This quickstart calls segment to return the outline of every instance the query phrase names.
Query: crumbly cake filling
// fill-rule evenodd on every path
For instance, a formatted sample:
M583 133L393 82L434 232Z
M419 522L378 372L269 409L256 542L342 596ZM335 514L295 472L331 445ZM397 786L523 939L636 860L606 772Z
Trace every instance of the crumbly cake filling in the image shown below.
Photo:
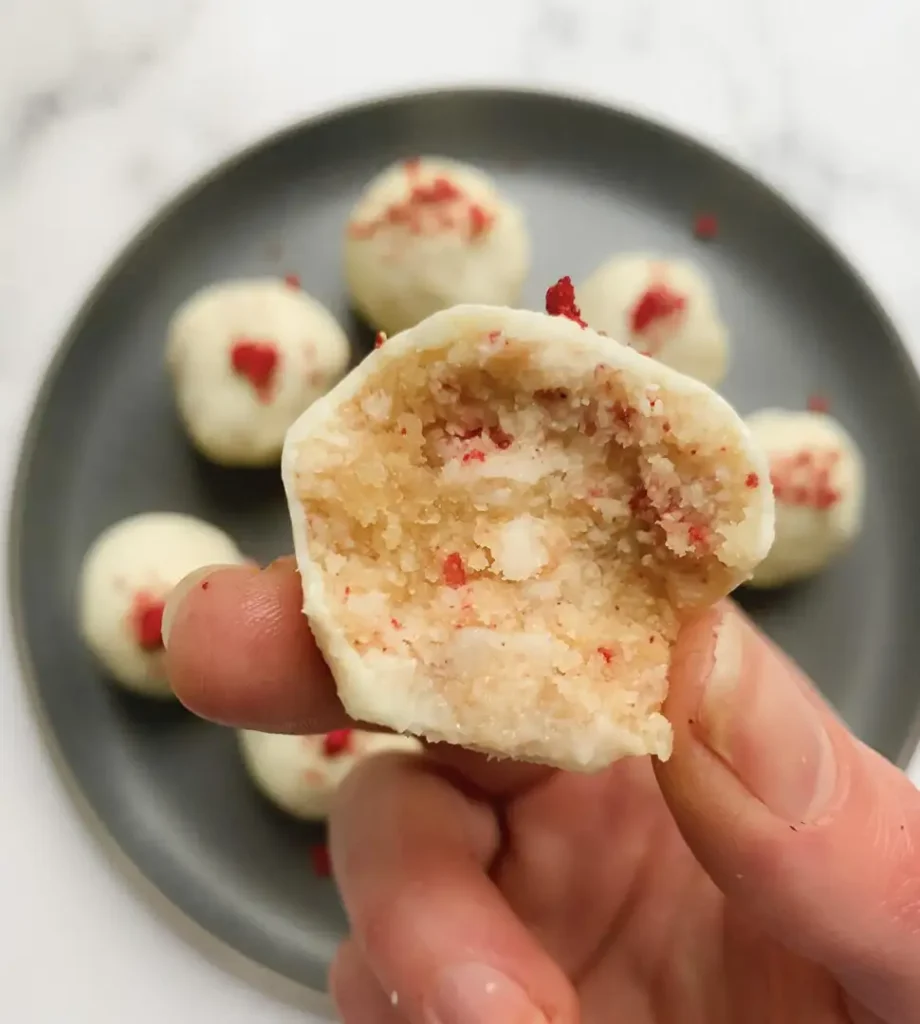
M294 486L308 521L309 555L323 574L325 597L351 647L373 665L398 664L420 696L435 693L459 740L469 737L485 749L536 751L546 737L522 733L525 708L570 736L590 727L634 736L638 748L668 756L671 729L658 713L666 693L669 653L682 614L730 589L738 541L734 533L749 503L744 489L760 486L724 425L694 409L694 397L645 384L639 377L599 363L592 371L544 369L534 346L496 332L463 336L440 348L383 364L296 454Z

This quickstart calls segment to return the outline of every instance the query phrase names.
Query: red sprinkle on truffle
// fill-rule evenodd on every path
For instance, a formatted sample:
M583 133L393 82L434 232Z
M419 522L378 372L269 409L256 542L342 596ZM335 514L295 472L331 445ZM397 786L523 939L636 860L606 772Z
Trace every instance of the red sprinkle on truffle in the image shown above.
M830 475L833 467L838 461L841 454L837 451L814 451L805 449L793 454L774 459L771 464L771 480L776 500L783 504L812 508L821 511L828 510L841 500L840 492L831 486Z
M698 239L705 240L710 240L717 237L719 230L719 223L717 218L714 214L708 213L701 213L696 216L694 223L694 234Z
M830 404L828 400L825 396L818 394L811 394L807 400L807 410L818 413L828 413L830 408Z
M470 205L469 210L469 219L470 237L474 239L477 238L487 230L491 223L492 218L480 205L475 203Z
M273 343L240 338L231 348L231 365L234 372L247 378L255 389L261 401L270 401L271 387L280 359L277 347Z
M546 312L550 315L567 317L583 327L589 326L582 318L580 310L575 301L575 292L571 277L564 276L547 289L545 300Z
M482 450L474 449L462 455L462 462L467 463L475 461L478 462L485 462L485 454Z
M329 757L333 757L347 751L349 748L351 740L352 729L348 728L342 728L325 734L323 742L323 751L325 756Z
M608 664L613 660L614 654L613 649L606 647L598 647L598 653L603 657L604 661Z
M378 331L375 338L374 345L375 349L379 348L385 343L387 339L387 335L382 331Z
M295 274L287 274L284 278L284 282L288 287L299 290L301 287L301 280L299 276Z
M443 578L447 586L454 588L458 588L465 585L467 581L466 570L461 555L457 552L452 552L445 557L442 568Z
M419 181L420 161L415 158L404 163L409 183L409 192L405 198L391 204L380 216L363 223L351 223L348 234L356 238L369 238L386 225L402 227L414 234L430 233L445 230L461 229L472 241L490 228L493 219L480 205L471 203L463 190L446 176L438 176L426 183Z
M745 482L745 487L752 489L756 489L759 485L759 477L757 473L752 472L747 475Z
M513 437L505 432L500 426L494 426L489 428L488 434L490 439L495 446L501 450L505 450L510 447L513 442Z
M162 632L162 623L165 606L165 602L142 592L135 595L131 611L131 619L132 629L137 643L144 651L154 651L163 647Z
M631 326L633 333L640 334L647 330L651 325L661 320L669 318L683 311L686 305L685 297L673 291L665 285L660 284L649 288L641 296L631 312Z
M708 528L704 526L694 524L689 527L688 536L692 545L701 546L707 544L710 536L710 532Z
M330 877L332 873L331 859L328 846L322 843L313 845L310 849L310 855L313 872L317 877L326 878Z

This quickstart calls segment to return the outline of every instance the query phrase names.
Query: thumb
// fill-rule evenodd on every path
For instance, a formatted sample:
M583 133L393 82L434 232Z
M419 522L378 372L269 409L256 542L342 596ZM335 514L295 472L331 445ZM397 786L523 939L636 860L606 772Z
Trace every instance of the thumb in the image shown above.
M656 769L666 801L695 856L725 894L786 947L825 966L851 996L885 1020L919 1019L920 1011L920 793L899 770L852 736L819 696L802 672L727 601L684 629L675 648L666 713L675 730L673 758Z

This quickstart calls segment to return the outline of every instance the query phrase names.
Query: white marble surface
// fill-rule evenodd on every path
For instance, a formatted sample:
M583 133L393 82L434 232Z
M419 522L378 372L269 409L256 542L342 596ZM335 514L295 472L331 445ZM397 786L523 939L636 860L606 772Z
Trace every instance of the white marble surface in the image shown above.
M75 306L110 258L165 198L220 158L275 127L340 101L410 87L474 82L549 85L627 105L689 130L766 176L820 223L865 273L920 356L920 135L920 91L916 87L920 8L911 0L619 0L466 0L454 15L427 0L333 0L5 0L0 5L0 495L7 501L18 436L42 369ZM18 685L4 614L0 698L0 835L0 1017L22 1024L157 1024L169 1018L239 1024L304 1018L206 962L144 907L86 836L45 759Z

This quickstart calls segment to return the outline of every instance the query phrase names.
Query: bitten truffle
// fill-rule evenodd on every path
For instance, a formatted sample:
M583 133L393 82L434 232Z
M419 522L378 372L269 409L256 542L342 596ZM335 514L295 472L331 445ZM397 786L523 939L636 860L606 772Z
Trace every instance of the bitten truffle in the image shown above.
M749 576L772 542L773 501L766 464L739 416L713 390L577 323L577 310L559 301L558 286L550 292L558 316L486 306L456 306L387 341L290 429L281 461L307 615L350 715L361 720L503 756L593 771L624 755L670 755L672 732L662 713L671 647L684 616L715 601Z

